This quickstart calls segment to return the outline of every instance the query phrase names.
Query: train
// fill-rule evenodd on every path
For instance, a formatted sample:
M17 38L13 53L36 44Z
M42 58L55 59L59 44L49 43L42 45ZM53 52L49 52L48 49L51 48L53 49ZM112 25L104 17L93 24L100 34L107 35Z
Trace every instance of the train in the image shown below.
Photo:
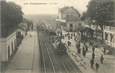
M67 53L66 50L65 44L61 42L59 42L55 51L57 55L63 55Z

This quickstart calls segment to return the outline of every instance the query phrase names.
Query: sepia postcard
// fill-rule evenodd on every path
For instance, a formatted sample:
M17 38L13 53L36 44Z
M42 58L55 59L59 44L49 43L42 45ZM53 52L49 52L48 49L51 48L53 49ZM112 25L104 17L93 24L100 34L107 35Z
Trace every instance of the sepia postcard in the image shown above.
M0 0L0 73L115 73L115 0Z

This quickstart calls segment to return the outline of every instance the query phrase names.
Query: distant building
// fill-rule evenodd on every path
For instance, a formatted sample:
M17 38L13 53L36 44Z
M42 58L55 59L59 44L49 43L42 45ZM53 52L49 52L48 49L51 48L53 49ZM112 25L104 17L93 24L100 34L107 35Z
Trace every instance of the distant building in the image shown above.
M60 9L59 10L58 18L56 20L59 28L59 26L63 26L60 28L62 29L69 32L73 32L77 31L77 28L79 28L80 22L80 15L78 11L73 7L64 7Z

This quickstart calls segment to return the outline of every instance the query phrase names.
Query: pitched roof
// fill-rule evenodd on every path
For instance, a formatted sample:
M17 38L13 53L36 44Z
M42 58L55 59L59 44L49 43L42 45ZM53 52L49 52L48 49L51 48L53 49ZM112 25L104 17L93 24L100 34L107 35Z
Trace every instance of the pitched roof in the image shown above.
M73 10L74 11L78 14L79 14L80 17L80 14L77 9L76 9L73 7L72 7L67 6L62 8L61 7L60 12L63 13L68 10L70 9L72 13Z

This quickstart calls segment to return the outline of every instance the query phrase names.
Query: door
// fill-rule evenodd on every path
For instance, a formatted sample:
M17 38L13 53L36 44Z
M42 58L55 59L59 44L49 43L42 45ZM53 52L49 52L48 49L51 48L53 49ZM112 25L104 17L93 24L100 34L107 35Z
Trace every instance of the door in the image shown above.
M73 24L70 24L70 32L74 31L73 30Z

